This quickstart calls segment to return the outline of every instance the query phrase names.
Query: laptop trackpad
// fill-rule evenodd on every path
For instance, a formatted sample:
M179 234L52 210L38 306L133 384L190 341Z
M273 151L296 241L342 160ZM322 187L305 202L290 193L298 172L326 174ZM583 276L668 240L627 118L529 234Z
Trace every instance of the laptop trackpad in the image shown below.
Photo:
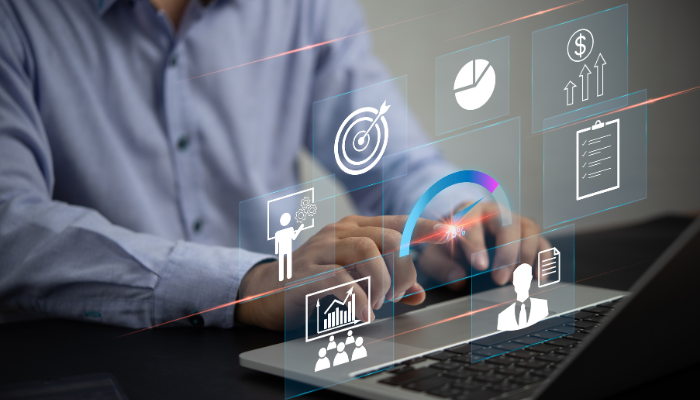
M395 335L394 340L396 345L403 345L418 349L422 352L463 342L471 339L471 310L487 308L497 303L466 297L401 315L394 319L394 329ZM399 358L398 349L404 346L397 346L397 358Z

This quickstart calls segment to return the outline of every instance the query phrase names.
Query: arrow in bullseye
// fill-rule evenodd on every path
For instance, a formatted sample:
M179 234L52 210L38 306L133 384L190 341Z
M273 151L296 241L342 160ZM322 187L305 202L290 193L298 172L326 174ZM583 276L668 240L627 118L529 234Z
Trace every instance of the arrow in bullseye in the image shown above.
M382 115L383 115L387 112L391 105L387 105L385 100L380 108L379 112L375 118L372 122L369 128L365 131L363 135L358 138L358 143L361 147L362 146L366 137L371 131L371 130Z

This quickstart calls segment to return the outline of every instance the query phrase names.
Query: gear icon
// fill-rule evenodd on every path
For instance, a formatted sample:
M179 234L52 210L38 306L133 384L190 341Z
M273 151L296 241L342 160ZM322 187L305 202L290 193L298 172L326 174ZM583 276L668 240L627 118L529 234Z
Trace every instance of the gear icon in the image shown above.
M306 212L305 214L303 207L302 209L298 210L295 215L295 220L298 222L296 223L301 223L305 220L306 216Z
M308 216L312 216L316 214L317 210L317 206L313 203L309 197L304 197L301 201L301 205L299 209L295 215L295 219L298 223L302 223Z
M306 214L310 216L314 216L315 215L317 211L317 207L315 203L314 205L313 202L311 205L310 203L306 209Z

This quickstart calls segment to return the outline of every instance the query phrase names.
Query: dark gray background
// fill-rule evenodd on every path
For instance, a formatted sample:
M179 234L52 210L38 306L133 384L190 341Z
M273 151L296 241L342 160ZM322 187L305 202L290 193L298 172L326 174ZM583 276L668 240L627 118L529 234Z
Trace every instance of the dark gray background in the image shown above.
M548 226L588 215L642 199L647 195L646 143L645 136L646 112L650 107L640 106L591 120L587 120L544 133L545 144L544 157L544 225ZM576 196L576 176L575 149L577 145L576 132L592 125L598 119L604 122L620 118L620 150L619 154L620 164L620 188L577 201ZM639 104L645 97L642 93L628 97L631 104ZM628 205L602 212L611 216ZM577 224L586 218L572 221Z

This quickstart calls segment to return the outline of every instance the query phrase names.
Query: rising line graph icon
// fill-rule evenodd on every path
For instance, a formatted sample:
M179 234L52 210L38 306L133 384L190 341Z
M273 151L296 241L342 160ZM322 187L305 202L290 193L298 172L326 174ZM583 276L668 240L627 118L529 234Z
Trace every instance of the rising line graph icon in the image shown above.
M354 292L355 288L352 284L357 284L364 283L367 287L368 304L372 304L370 299L371 287L370 276L359 279L319 291L306 295L306 321L309 320L310 301L316 296L316 334L309 333L309 323L306 324L306 342L308 342L342 332L352 328L361 326L370 323L361 321L357 316L356 297ZM321 308L320 300L324 297L324 293L329 296L334 290L343 287L348 287L345 297L342 301L336 298L327 307Z

